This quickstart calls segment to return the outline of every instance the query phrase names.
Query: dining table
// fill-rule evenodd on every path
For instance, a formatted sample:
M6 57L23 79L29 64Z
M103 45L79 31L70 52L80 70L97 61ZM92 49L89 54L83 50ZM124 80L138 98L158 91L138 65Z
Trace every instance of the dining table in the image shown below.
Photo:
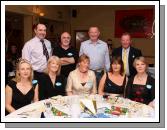
M151 107L145 104L133 101L129 99L118 96L114 97L109 95L100 95L97 94L93 95L82 95L64 96L60 96L60 95L56 96L43 100L32 103L21 108L5 116L7 117L4 118L126 118L153 118L155 114L154 108Z

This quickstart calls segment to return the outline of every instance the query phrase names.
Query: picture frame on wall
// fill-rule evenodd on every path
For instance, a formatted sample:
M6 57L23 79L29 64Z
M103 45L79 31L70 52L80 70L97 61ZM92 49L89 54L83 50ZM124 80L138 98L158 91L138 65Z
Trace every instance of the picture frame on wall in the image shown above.
M130 33L133 38L147 38L152 34L154 23L154 13L153 9L138 9L134 10L117 10L115 13L115 37L120 38L122 34L126 32Z
M75 46L78 51L80 50L81 43L84 41L88 40L89 38L88 34L88 30L75 30Z

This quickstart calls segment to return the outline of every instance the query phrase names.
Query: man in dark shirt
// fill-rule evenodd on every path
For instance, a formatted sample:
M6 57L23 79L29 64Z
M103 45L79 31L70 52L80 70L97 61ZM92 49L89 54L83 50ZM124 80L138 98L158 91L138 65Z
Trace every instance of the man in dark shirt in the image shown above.
M71 46L70 45L71 36L70 35L68 32L63 32L61 35L61 42L59 46L55 47L53 51L53 55L54 55L58 56L61 60L62 67L61 70L61 74L65 76L67 78L69 73L73 70L75 69L78 57L78 53L75 48L74 48Z
M121 46L119 47L114 49L112 53L112 57L114 56L118 56L122 57L122 59L124 63L124 67L125 73L128 77L132 76L136 74L136 71L134 67L133 66L134 59L137 57L142 56L141 50L138 49L131 46L132 42L131 39L131 35L128 33L123 33L121 37ZM126 52L126 55L123 53Z

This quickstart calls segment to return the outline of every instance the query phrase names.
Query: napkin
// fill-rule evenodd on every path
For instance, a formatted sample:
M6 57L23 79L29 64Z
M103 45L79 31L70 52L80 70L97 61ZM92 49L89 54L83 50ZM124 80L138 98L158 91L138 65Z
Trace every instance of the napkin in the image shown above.
M97 111L97 107L96 102L95 100L87 99L81 99L80 102L80 104L83 110L85 110L94 115L96 115Z

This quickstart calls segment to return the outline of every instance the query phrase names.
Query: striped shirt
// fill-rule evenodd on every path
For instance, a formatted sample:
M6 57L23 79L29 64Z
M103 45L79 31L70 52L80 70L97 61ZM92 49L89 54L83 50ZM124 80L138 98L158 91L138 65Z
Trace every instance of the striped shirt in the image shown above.
M43 47L41 42L39 38L37 37L35 37L33 38L27 42L25 44L22 50L22 58L27 60L32 64L33 70L37 71L38 72L43 72L43 71L47 66L47 62L46 57L43 53ZM44 42L46 46L47 50L49 54L50 57L51 55L51 45L50 41L49 41L45 39L44 38Z

